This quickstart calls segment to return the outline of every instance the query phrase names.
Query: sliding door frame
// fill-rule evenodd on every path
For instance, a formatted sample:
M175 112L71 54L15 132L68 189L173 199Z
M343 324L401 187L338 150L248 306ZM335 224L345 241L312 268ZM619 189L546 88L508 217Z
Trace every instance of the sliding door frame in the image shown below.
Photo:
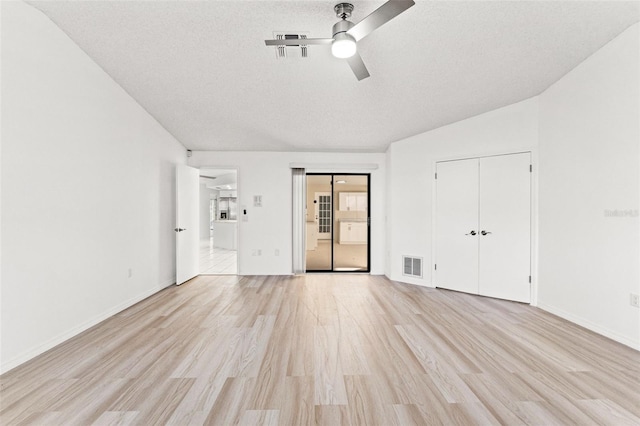
M370 273L371 267L371 180L371 173L353 173L331 172L307 172L305 176L326 176L331 177L331 230L330 269L316 270L306 269L306 255L305 258L305 272L312 273ZM335 214L335 192L334 188L335 182L334 180L335 176L365 176L367 179L367 254L367 265L365 269L350 271L334 271L334 260L335 226L336 221Z

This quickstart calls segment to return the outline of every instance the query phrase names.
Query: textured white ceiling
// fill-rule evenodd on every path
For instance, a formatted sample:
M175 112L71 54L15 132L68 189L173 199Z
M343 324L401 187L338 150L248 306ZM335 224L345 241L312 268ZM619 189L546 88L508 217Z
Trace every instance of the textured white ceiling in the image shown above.
M64 1L30 1L69 35L99 65L187 148L194 150L350 151L383 152L392 142L537 95L625 29L639 20L639 2L549 1L417 1L416 5L358 43L358 48L372 76L358 83L345 61L332 57L327 46L309 46L310 58L277 60L274 48L264 46L264 39L273 38L273 31L308 31L311 37L330 37L335 18L332 6L338 1ZM351 20L356 23L385 2L351 1L356 6Z

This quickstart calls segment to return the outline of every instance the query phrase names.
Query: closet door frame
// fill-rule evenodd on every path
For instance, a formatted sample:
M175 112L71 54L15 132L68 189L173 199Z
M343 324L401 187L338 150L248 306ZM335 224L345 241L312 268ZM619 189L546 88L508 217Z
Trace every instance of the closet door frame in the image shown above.
M431 180L432 184L431 193L431 254L431 264L432 280L429 287L436 287L437 279L437 248L436 241L437 225L436 221L437 213L437 182L435 174L437 169L437 163L447 161L451 161L500 156L515 154L529 153L531 157L531 165L530 218L531 219L530 248L531 260L530 258L531 287L530 291L531 297L530 306L538 306L538 249L539 245L538 230L538 178L537 167L539 154L537 148L530 148L524 147L520 149L508 150L492 150L473 152L463 155L444 155L430 159L432 173Z

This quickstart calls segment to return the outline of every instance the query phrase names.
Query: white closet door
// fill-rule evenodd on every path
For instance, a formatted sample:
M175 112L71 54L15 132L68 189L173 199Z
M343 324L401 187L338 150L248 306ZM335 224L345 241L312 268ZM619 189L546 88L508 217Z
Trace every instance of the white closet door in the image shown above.
M436 287L477 294L478 292L478 159L470 159L437 163L436 205Z
M479 166L480 185L479 204L479 294L492 297L530 303L530 165L530 153L518 154L481 158Z

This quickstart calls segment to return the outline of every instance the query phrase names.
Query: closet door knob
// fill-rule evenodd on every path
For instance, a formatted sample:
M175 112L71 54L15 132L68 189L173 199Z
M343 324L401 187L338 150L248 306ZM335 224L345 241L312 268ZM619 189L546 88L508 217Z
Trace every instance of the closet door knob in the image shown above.
M482 230L481 233L481 235L484 235L482 236L493 233L491 232L487 232L489 231Z
M464 235L470 235L474 236L476 235L476 231L475 230L471 230L473 231L469 231L471 232Z

